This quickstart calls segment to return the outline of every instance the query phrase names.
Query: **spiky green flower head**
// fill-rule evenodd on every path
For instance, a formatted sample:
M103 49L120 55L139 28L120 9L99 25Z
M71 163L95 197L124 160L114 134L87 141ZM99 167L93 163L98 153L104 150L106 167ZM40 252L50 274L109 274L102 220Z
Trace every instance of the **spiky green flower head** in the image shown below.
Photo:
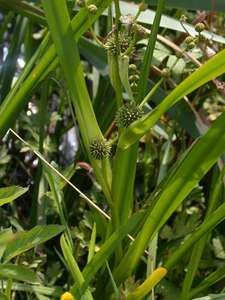
M124 53L128 48L130 43L131 39L126 32L119 32L118 35L118 48L117 45L117 40L115 32L113 32L107 39L106 43L105 44L105 49L110 53L114 55L119 54L119 53L117 53L118 49L120 53Z
M111 147L109 143L106 139L102 138L94 138L90 143L90 152L92 157L97 160L101 160L109 157L109 156L111 152Z
M116 123L119 128L128 127L129 125L143 116L143 110L137 106L135 102L132 101L127 103L120 108L116 114Z

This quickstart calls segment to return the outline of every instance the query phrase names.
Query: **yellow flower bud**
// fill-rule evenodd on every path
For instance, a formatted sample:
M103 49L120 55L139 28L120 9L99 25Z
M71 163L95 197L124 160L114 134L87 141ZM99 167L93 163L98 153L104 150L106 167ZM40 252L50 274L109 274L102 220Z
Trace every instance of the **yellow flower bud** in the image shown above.
M71 293L67 292L66 292L63 294L62 295L60 299L61 300L75 300L75 299Z

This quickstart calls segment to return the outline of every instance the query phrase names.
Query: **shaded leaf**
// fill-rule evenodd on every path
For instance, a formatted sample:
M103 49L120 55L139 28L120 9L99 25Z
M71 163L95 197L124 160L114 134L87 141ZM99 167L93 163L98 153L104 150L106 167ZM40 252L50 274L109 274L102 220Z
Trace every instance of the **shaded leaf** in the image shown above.
M0 267L0 278L5 278L10 279L27 282L30 283L39 283L39 280L36 274L31 270L24 266L20 266L11 264L1 264Z
M37 226L30 230L31 231L20 232L17 234L17 238L8 244L4 254L4 260L7 261L11 260L14 257L36 246L41 244L54 237L60 233L64 230L64 226L58 225L48 225L44 226Z
M18 186L9 186L11 187L6 187L0 188L0 206L5 205L3 204L9 203L16 199L28 191L29 187L25 188Z

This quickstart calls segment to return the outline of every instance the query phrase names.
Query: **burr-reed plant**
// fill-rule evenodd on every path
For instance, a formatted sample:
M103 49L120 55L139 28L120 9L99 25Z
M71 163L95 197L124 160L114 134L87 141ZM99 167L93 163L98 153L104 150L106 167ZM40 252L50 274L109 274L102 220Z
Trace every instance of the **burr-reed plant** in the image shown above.
M1 219L0 244L0 259L1 299L59 299L64 300L87 299L168 300L176 299L187 300L213 293L223 295L224 263L225 257L223 223L225 218L224 179L225 127L224 94L225 53L223 49L222 25L225 19L221 12L217 21L204 19L200 22L192 10L188 15L196 25L190 25L180 9L176 9L176 17L165 0L151 1L135 2L114 0L38 1L0 0L0 6L3 10L0 33L2 44L8 47L6 57L1 56L2 64L0 71L0 133L2 141L0 148L0 215ZM174 28L165 24L166 13L172 13ZM184 7L189 6L188 1L183 1ZM18 66L22 59L25 66ZM207 37L211 35L215 44Z

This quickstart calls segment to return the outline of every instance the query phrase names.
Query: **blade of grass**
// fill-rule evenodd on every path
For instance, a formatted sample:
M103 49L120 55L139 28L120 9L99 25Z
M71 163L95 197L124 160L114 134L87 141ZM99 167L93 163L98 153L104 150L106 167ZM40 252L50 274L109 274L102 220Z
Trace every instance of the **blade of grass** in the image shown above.
M159 0L157 3L157 7L156 14L154 20L153 25L149 39L147 48L145 52L144 58L141 70L139 83L138 86L138 102L142 101L145 96L146 92L149 74L150 69L156 42L158 33L163 9L165 5L165 0Z
M127 148L141 138L156 122L165 112L186 95L190 93L204 84L225 72L225 50L222 50L217 54L209 60L197 70L188 77L173 90L157 107L148 114L143 117L130 125L127 129L123 131L119 140L119 147L126 149Z
M209 232L203 237L202 237L200 241L194 245L189 262L187 269L187 273L186 273L182 288L182 292L181 296L182 300L188 300L190 291L194 278L195 275L199 265L202 254L206 246L206 244L210 237L211 233ZM220 197L223 187L223 179L225 171L225 167L218 175L218 170L217 165L215 169L216 174L213 179L211 184L208 207L205 218L210 217L212 213L218 205L218 203L221 197Z
M51 190L53 198L54 198L60 219L61 224L64 226L65 226L65 232L67 239L70 244L70 247L73 248L73 241L70 229L64 213L63 205L62 201L63 203L62 195L57 186L56 182L52 173L49 169L45 167L44 169L44 173Z
M95 253L95 249L96 235L97 231L96 233L96 223L94 223L93 227L90 241L89 246L88 256L87 263L89 263L93 257Z
M66 240L65 236L63 234L60 239L60 243L63 254L74 281L76 285L78 290L78 294L76 295L75 296L79 298L83 296L83 293L80 292L81 287L84 282L84 279L82 274L76 261L73 256L72 251L69 245ZM93 298L89 289L87 289L87 290L84 294L85 299L89 300L93 300Z
M27 186L26 188L18 186L10 186L8 187L1 187L0 190L0 207L5 204L9 203L13 201L24 194L25 193L30 189Z
M61 287L48 287L41 285L31 285L19 283L13 283L12 288L13 291L22 291L26 292L33 293L37 292L43 295L55 297L60 297L61 293L62 295L62 291ZM4 283L3 285L4 289L6 285ZM1 293L0 295L1 297Z
M22 281L30 283L36 284L40 283L39 277L35 274L36 273L27 267L21 265L7 264L1 264L0 267L0 276L1 280L3 278L12 279L18 281Z
M109 266L108 262L106 262L106 266L109 273L110 279L113 287L115 300L120 300L120 293L118 287L116 285L115 281L113 277L113 275Z
M184 242L180 246L172 255L166 262L164 265L168 270L173 268L176 264L199 239L206 233L214 228L221 222L225 219L225 203L224 203L218 207L195 231L188 239Z
M4 257L3 258L5 262L7 262L13 258L35 247L40 244L45 242L54 237L60 233L64 230L64 226L58 225L46 225L44 226L36 226L29 231L24 231L17 233L16 238L9 242L4 253Z
M143 212L138 212L140 213L135 214L129 219L127 223L123 225L112 234L106 241L102 246L100 250L98 251L90 262L90 263L86 265L82 273L85 280L85 283L83 284L82 291L85 291L90 282L95 276L95 275L98 271L105 263L113 253L127 234L133 230L141 220L143 217ZM74 285L71 290L72 294L76 292L76 288Z
M9 47L8 52L8 54L2 66L1 73L0 85L1 95L1 99L5 99L4 98L10 90L13 78L15 74L17 61L23 41L27 24L27 19L20 16L17 16L13 34L18 38L12 40Z
M2 7L11 11L15 11L20 14L24 16L28 17L35 22L39 23L40 24L46 25L46 21L44 17L44 14L42 10L36 6L31 5L27 2L18 0L11 1L5 0L0 0L0 7Z
M203 291L217 282L223 279L224 279L225 275L225 266L220 268L213 272L208 276L202 280L202 282L190 291L189 298L190 299L191 299L196 296Z
M46 224L46 207L45 194L47 191L47 183L44 177L42 163L39 159L37 169L35 176L34 187L34 191L32 197L32 201L30 213L31 220L31 224L34 226L37 224L41 225ZM43 153L44 148L45 128L46 123L48 114L46 107L48 104L49 84L49 80L46 80L41 87L41 92L40 99L38 105L38 115L39 137L39 144L38 146L40 153Z
M41 44L38 48L37 50L27 64L21 73L18 79L11 89L4 101L5 101L9 103L15 100L13 100L20 88L21 87L22 89L22 84L28 76L32 70L35 65L35 64L43 54L47 51L47 47L49 43L50 38L50 34L46 34Z
M147 275L151 274L154 270L156 266L157 255L158 241L158 232L149 244L148 252L149 252L148 258L147 271ZM161 181L166 175L168 171L170 157L171 143L171 135L168 140L165 144L165 149L159 171L158 180L157 178L157 183L160 183ZM154 288L152 288L150 299L150 300L154 300L155 298Z

